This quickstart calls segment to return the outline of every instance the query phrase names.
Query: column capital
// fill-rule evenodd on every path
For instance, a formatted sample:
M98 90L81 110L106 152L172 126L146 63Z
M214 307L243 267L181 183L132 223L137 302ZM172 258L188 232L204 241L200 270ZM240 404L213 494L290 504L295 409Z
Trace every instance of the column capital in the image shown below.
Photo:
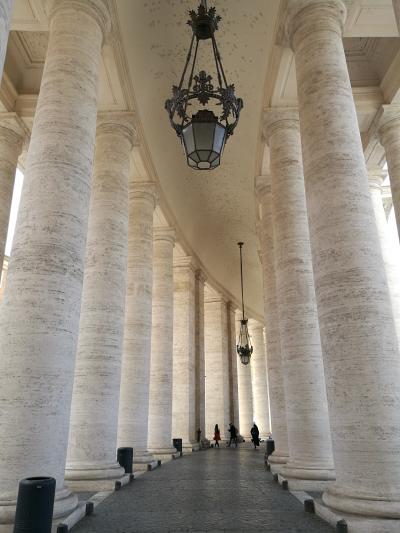
M263 120L263 136L266 143L268 144L271 136L281 129L300 130L299 117L297 108L289 107L291 108L270 108L264 113Z
M254 330L259 329L263 330L265 326L255 319L250 318L248 321L248 325L250 329Z
M229 301L228 300L227 305L228 311L234 313L235 315L237 308L237 304L235 302Z
M379 167L373 167L371 168L367 168L368 178L369 187L372 188L376 188L380 190L378 191L381 191L381 187L387 175L386 171Z
M126 138L130 143L132 147L138 144L138 134L135 125L135 115L131 112L100 112L97 117L97 126L96 135L98 136L106 134L120 135Z
M153 237L154 241L168 241L174 246L176 238L176 233L174 228L167 226L165 227L155 227L153 230Z
M158 201L159 197L158 188L156 183L151 181L130 181L129 186L129 199L138 198L142 198L151 201L154 205L154 209Z
M95 19L101 29L103 36L103 42L111 29L111 19L109 10L107 0L50 0L49 13L49 17L50 23L55 16L66 11L83 11Z
M11 140L15 142L19 142L22 144L25 140L29 138L29 131L21 119L16 113L12 112L6 113L0 113L0 128L2 136L7 136Z
M395 128L400 128L400 104L391 104L389 105L382 105L382 110L378 125L378 134L380 142L383 144L385 143L385 135Z
M259 198L260 198L267 194L271 193L271 178L270 174L266 174L268 175L261 175L256 177L255 180L255 188L254 186L255 195Z
M347 13L346 7L342 0L289 0L284 23L284 32L286 41L292 49L296 49L296 44L302 41L303 38L318 31L325 30L333 31L342 36L345 21Z
M197 268L195 275L196 280L200 283L204 285L206 283L207 279L207 277L203 271L204 270L198 269Z
M197 266L195 261L192 256L177 256L179 257L174 257L173 265L174 269L184 268L185 269L189 269L193 271L194 274L196 271Z
M205 288L204 299L205 303L210 303L214 302L219 303L226 303L227 302L225 297L223 296L218 292L209 286L207 284Z

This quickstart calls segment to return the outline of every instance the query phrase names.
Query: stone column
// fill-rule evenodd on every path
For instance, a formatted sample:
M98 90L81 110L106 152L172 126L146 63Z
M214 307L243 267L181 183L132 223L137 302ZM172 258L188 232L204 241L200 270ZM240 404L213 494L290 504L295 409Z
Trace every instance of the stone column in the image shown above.
M3 70L7 47L11 17L13 4L13 0L0 0L0 81L3 74Z
M400 377L400 360L390 298L369 190L364 158L355 109L342 41L342 30L346 10L341 0L304 0L290 2L286 28L295 56L306 194L318 312L328 398L334 457L337 482L323 495L324 503L340 511L376 517L400 517L400 457L399 452L400 416L400 398L398 392ZM379 446L370 446L373 441L379 441Z
M251 375L253 395L253 417L259 429L261 438L266 438L270 432L268 388L265 349L263 329L263 325L255 320L249 319L249 331L253 347L253 353L251 357Z
M2 268L6 243L10 213L13 191L16 170L19 156L21 153L25 136L25 129L23 123L15 113L5 113L0 115L0 265ZM1 12L1 2L0 4L0 14Z
M386 271L390 294L398 341L400 345L400 288L399 257L393 258L393 249L388 232L388 225L382 198L382 191L381 187L386 176L386 172L379 168L368 169L368 175L369 187L378 233L381 249Z
M251 438L250 435L250 431L254 421L253 404L252 373L252 361L247 365L242 364L238 355L236 361L236 365L238 380L238 392L239 414L239 431L241 435L247 439ZM235 322L236 326L236 338L239 338L240 325L240 321L242 318L242 312L237 309Z
M275 451L269 458L269 462L281 464L286 463L288 459L288 442L286 416L285 395L283 381L280 337L276 291L275 261L274 254L272 214L271 176L257 176L255 192L261 206L262 219L260 225L260 242L263 278L264 303L268 360L269 393L270 397L271 430L275 443Z
M270 159L272 198L272 215L276 276L276 284L286 404L289 456L289 461L282 472L284 476L307 480L333 480L334 476L328 409L315 294L304 182L298 112L294 109L270 109L265 115L264 134L270 148ZM304 488L312 488L305 482Z
M400 0L392 0L393 4L394 11L395 13L396 21L399 33L400 35Z
M264 326L263 330L264 350L266 358L265 364L266 366L267 389L267 397L268 419L269 423L268 428L268 432L267 436L271 436L271 420L270 399L270 394L269 389L270 391L269 382L269 371L267 347L266 333L266 329Z
M196 451L200 448L196 440L196 427L195 423L196 407L195 342L196 338L195 323L195 275L196 269L191 257L179 257L174 260L173 279L174 289L173 314L173 386L172 409L172 438L182 438L183 451L188 452Z
M196 387L196 430L201 429L201 439L206 439L205 428L205 363L204 340L204 287L206 279L202 271L197 269L195 277L195 351Z
M157 465L155 459L148 451L148 426L152 314L153 262L153 215L157 199L156 184L151 182L130 181L129 186L129 218L128 241L128 256L124 334L118 424L118 447L134 447L134 470L146 470Z
M148 447L157 459L171 459L177 451L172 446L172 407L173 385L172 379L173 373L173 251L175 239L175 231L169 227L154 228L153 290L152 321L150 382L148 429Z
M229 384L228 335L227 306L225 300L218 294L206 285L205 295L204 314L205 342L205 415L206 438L213 441L214 429L215 424L218 424L221 434L222 441L228 437L227 432L230 420L229 417Z
M400 239L400 105L392 105L383 105L383 112L380 119L378 132L380 141L385 151L393 203L399 237Z
M237 363L238 357L236 344L237 340L236 333L236 325L235 321L236 305L229 301L228 306L228 329L229 351L229 372L230 394L230 420L238 429L239 425L239 410L238 387L238 380Z
M91 194L79 333L71 411L69 444L67 457L66 478L72 488L83 490L105 490L114 488L115 479L122 477L125 473L116 460L118 412L123 339L128 239L128 183L130 167L130 153L134 141L135 133L132 113L110 113L101 115L98 119L94 168Z
M53 476L57 482L54 518L58 518L76 507L78 499L63 485L68 441L69 419L74 373L74 363L78 333L87 225L96 124L98 75L102 42L109 23L109 13L103 0L77 1L56 0L51 11L48 48L27 159L24 183L7 282L7 286L0 312L0 369L0 420L1 432L0 455L0 523L13 522L18 480L32 476Z

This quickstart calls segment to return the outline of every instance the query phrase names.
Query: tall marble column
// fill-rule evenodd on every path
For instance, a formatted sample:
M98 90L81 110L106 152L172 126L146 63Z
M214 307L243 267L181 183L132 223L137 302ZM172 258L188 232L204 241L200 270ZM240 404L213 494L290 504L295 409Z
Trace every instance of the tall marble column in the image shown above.
M228 302L228 331L229 353L229 372L230 394L230 420L238 429L239 425L239 410L238 387L238 379L237 364L238 356L237 351L236 322L235 318L236 310L236 306L232 302Z
M229 418L230 414L229 405L230 401L229 388L228 331L227 308L226 301L218 294L206 285L205 295L204 312L205 346L205 416L206 436L209 440L213 440L215 424L218 424L221 434L221 439L227 439L227 432L230 420Z
M148 449L158 459L171 459L177 451L172 446L172 420L173 374L173 251L175 240L175 231L169 227L159 227L154 229L153 287L152 322L151 350L150 381L148 427Z
M313 261L314 276L325 371L336 476L337 482L324 493L323 500L329 506L340 511L376 517L400 517L400 457L399 452L400 416L400 397L398 393L400 378L400 361L389 293L369 190L364 158L355 108L342 41L342 32L346 9L341 0L304 0L290 2L286 29L295 57L306 195ZM379 446L370 446L373 441L379 441Z
M118 447L134 447L134 469L144 470L157 464L154 458L148 451L148 426L151 346L152 318L153 264L153 216L157 198L156 186L154 182L130 181L129 186L128 260L125 309L125 318L118 423Z
M90 205L80 322L71 412L66 474L70 487L83 490L104 490L114 488L114 481L124 475L124 471L116 461L117 432L124 322L128 237L128 183L130 167L130 154L135 136L132 113L106 113L98 116L95 157Z
M383 105L383 112L380 120L378 132L380 141L385 151L393 203L399 237L400 239L400 105Z
M400 0L392 0L393 4L394 11L395 13L396 21L399 33L400 35Z
M198 450L199 446L196 440L196 427L195 423L196 405L195 342L196 338L195 323L195 276L196 268L191 256L174 258L173 278L174 290L173 313L173 386L172 409L172 438L182 438L183 451L190 452Z
M386 271L390 294L398 341L400 345L400 289L399 254L394 256L393 251L393 247L389 236L388 225L382 198L382 191L381 187L386 176L386 172L379 167L368 169L368 175L369 187L378 233L381 249Z
M63 483L68 441L69 419L74 373L74 363L78 334L84 260L97 113L97 89L102 41L109 24L109 14L104 0L77 1L55 0L51 11L48 48L26 164L25 176L5 294L0 311L0 388L2 392L0 403L0 524L13 522L18 480L32 476L53 476L57 482L54 519L77 507L77 499Z
M252 373L252 361L247 365L243 365L238 355L236 360L236 364L238 380L238 393L239 415L239 431L242 436L248 439L250 438L250 431L254 421L253 404ZM240 322L242 318L242 312L237 309L235 322L236 326L236 338L239 338Z
M25 135L25 129L22 122L15 113L5 113L0 115L0 264L2 267L6 243L13 191L16 170L19 156L21 153ZM1 12L1 2L0 4L0 14Z
M0 0L0 81L2 76L7 47L11 17L13 4L13 0Z
M266 360L263 327L257 320L249 319L249 332L251 337L253 348L253 353L251 357L251 375L253 395L253 417L259 429L261 437L265 438L269 435L270 431L268 388L267 375Z
M281 464L286 463L288 459L288 444L285 397L282 368L281 341L280 337L276 291L276 284L272 212L271 176L257 176L255 192L260 203L262 219L260 225L260 242L263 277L264 305L266 330L266 338L268 358L268 368L271 422L271 429L275 444L275 451L269 458L269 462Z
M205 362L204 339L204 288L206 279L202 271L198 269L195 276L195 363L196 385L196 410L195 419L196 433L199 428L201 432L201 439L206 439L205 430Z
M315 294L304 182L298 112L294 109L271 109L265 114L264 134L269 145L272 195L273 200L272 215L276 277L276 284L286 404L289 456L289 460L283 471L285 476L307 480L334 480L334 472L325 381Z

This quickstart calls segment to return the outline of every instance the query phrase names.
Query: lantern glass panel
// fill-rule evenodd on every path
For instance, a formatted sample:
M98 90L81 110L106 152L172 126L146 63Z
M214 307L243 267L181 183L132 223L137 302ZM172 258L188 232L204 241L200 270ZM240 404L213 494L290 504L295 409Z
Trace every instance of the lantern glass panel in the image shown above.
M191 122L188 126L183 129L182 136L183 141L185 150L187 155L191 154L195 149L194 137L193 132L193 126Z
M224 147L225 141L225 127L219 124L217 124L215 130L213 147L214 151L221 155Z
M214 132L216 125L214 122L207 122L203 123L193 123L194 137L195 142L196 150L212 150L214 137Z

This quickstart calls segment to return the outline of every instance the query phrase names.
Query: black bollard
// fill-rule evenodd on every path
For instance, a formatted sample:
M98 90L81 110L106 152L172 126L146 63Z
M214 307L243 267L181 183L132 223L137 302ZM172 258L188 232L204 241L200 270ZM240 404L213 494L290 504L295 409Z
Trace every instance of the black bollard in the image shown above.
M173 441L173 446L176 450L182 454L183 450L182 449L182 439L180 438L174 438Z
M275 449L274 440L272 439L267 439L266 442L266 450L265 454L267 458L268 457L273 453Z
M133 473L133 448L131 447L122 447L117 449L117 460L121 467L125 468L125 473L129 474Z
M90 501L87 501L86 504L85 508L85 512L86 516L92 515L94 511L94 502Z
M14 533L51 533L56 483L55 479L50 477L34 477L21 480L19 486L15 518Z
M341 520L339 520L336 524L336 531L342 533L347 533L348 531L347 522L343 519Z
M304 502L304 508L305 512L311 513L315 513L315 509L314 500L312 499L305 499Z

